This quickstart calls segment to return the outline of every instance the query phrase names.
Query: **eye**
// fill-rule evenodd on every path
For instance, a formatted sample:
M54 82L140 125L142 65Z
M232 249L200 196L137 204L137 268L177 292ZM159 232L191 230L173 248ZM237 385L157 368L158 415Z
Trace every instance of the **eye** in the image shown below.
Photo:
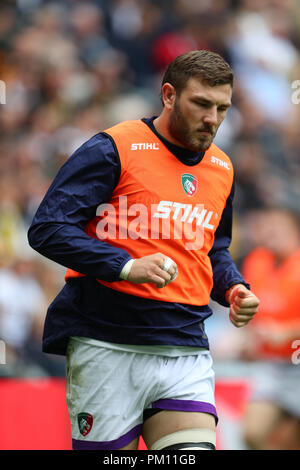
M229 107L224 106L220 106L218 109L218 111L222 112L226 112L228 108Z
M198 106L204 108L208 108L210 105L210 103L200 101L196 100L192 100L193 103Z

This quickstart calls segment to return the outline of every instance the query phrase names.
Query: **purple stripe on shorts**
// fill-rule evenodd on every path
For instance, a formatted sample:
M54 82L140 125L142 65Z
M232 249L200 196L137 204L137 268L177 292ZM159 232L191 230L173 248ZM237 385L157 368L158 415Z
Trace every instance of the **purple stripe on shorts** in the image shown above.
M142 423L133 428L125 434L119 438L111 441L101 441L103 442L80 440L72 439L73 450L117 450L127 445L134 439L140 435L142 430Z
M215 406L207 402L196 401L192 400L167 399L162 399L152 403L152 408L160 408L165 410L180 411L199 412L203 412L211 414L215 416L216 422L218 421L218 418Z

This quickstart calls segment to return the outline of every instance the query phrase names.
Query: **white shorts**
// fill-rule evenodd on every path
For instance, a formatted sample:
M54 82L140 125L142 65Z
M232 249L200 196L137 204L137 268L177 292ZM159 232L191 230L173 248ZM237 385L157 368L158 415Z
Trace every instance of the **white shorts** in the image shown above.
M115 450L129 444L132 440L141 435L145 410L154 409L211 413L217 419L214 397L214 373L212 369L212 360L209 351L203 351L197 355L187 355L176 357L122 351L100 347L71 339L67 350L67 402L72 430L73 449Z

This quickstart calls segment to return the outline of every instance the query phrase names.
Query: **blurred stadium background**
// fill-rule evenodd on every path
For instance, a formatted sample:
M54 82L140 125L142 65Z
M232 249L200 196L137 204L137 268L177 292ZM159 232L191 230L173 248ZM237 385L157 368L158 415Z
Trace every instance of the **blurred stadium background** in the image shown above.
M232 157L236 173L235 213L232 255L241 270L246 256L258 246L266 244L265 215L269 206L288 209L299 217L300 169L300 106L292 98L292 83L300 79L300 2L295 0L26 0L0 1L0 79L6 86L5 104L0 105L0 336L5 345L5 364L0 364L0 415L5 424L0 431L0 449L70 449L69 427L64 396L64 358L41 354L42 329L47 307L63 284L65 270L37 255L28 247L26 233L36 209L60 166L79 145L101 130L122 120L150 116L160 112L159 90L161 77L167 63L180 53L195 49L207 49L220 53L233 67L236 77L233 105L217 136L216 143ZM256 362L246 353L248 337L244 330L237 330L228 322L228 310L214 304L215 314L206 322L216 369L216 395L220 421L218 432L219 449L244 449L242 430L245 408L252 387L251 374Z

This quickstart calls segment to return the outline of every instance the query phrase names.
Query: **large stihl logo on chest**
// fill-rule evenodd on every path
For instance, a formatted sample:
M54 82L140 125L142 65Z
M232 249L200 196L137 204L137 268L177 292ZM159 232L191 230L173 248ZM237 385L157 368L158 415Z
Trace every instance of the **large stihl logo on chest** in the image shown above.
M120 196L115 204L106 203L98 206L96 215L99 219L96 225L96 234L100 240L124 240L129 239L134 240L143 239L160 240L181 240L184 244L185 249L190 250L198 250L203 247L206 233L213 233L219 222L219 216L217 212L208 209L202 204L187 204L179 202L162 200L157 204L145 205L141 203L129 203L126 196ZM207 237L211 240L211 234Z
M177 202L167 201L160 201L157 207L157 209L153 216L155 218L160 218L165 219L172 218L172 220L189 223L192 224L195 220L196 225L211 230L215 230L215 225L211 223L211 219L218 218L218 215L212 211L208 211L204 206L205 205L199 204L194 206L191 204L185 204Z

